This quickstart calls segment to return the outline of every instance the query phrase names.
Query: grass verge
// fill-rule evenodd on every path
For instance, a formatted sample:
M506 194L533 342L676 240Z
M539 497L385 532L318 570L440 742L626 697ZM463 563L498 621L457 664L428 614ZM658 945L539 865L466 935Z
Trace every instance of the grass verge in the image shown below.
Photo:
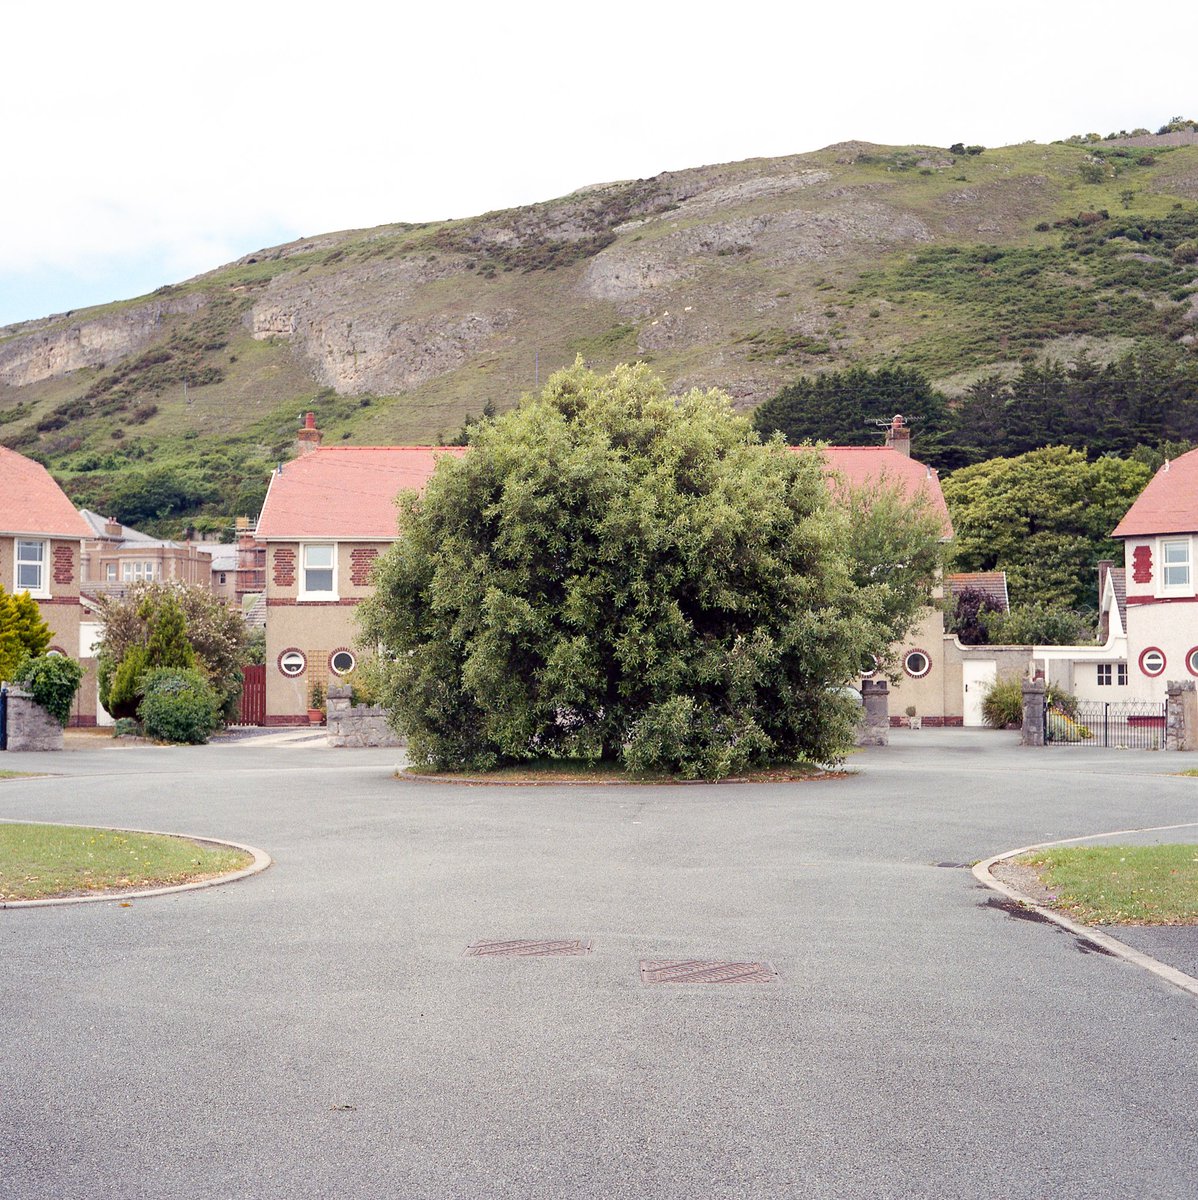
M37 777L36 773L0 769L0 780L20 778L30 778Z
M79 827L18 823L0 823L0 898L4 901L87 895L107 891L115 892L194 882L230 873L251 865L252 856L237 849L205 846L184 838Z
M1054 906L1084 924L1198 925L1198 844L1145 846L1081 847L1040 850L1018 859L1019 864L1033 868L1056 898Z

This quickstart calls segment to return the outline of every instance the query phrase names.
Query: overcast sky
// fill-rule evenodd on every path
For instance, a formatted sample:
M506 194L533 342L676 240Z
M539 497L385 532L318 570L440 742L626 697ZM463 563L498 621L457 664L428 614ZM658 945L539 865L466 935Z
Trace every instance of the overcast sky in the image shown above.
M817 13L804 4L562 3L400 5L212 0L187 6L132 0L8 8L0 107L5 185L0 191L0 324L144 293L271 244L338 229L472 214L563 195L580 185L717 162L806 151L837 141L1006 144L1142 125L1154 130L1174 115L1198 116L1193 58L1198 6L1173 0L1145 8L1105 2L830 4Z

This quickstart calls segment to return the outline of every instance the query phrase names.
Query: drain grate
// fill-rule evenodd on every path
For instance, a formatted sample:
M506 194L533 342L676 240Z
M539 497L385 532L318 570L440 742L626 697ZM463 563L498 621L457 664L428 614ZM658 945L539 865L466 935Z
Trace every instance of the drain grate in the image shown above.
M465 956L573 956L590 954L591 948L591 939L517 939L513 940L483 940L471 943L465 952Z
M640 966L641 979L643 984L716 984L769 983L778 982L778 973L770 962L743 962L693 961L641 961Z

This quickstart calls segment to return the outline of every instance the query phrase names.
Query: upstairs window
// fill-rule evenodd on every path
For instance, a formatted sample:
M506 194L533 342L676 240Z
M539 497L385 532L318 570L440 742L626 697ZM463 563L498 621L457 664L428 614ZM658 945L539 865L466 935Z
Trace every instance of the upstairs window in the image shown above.
M1163 574L1162 583L1165 590L1190 590L1191 578L1190 553L1190 540L1166 541L1162 543Z
M302 547L302 569L300 593L302 597L322 597L335 598L335 547L331 544L310 544Z
M28 591L32 594L46 594L46 575L47 543L43 541L22 540L18 538L16 545L15 591Z
M154 561L140 561L125 561L121 563L122 573L122 580L126 582L151 581L157 577L156 565Z

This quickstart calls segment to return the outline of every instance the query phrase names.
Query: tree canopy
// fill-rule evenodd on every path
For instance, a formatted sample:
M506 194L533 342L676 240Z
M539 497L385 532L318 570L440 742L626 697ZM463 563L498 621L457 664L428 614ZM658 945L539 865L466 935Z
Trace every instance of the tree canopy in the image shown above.
M954 568L964 571L1006 570L1013 606L1033 602L1079 609L1097 606L1097 563L1104 558L1120 558L1123 550L1108 536L1151 477L1150 468L1142 462L1103 457L1089 463L1082 452L1057 445L1009 458L997 458L959 470L944 480L943 489L955 526Z
M841 693L869 653L884 658L926 599L936 561L937 521L883 495L855 529L848 508L830 497L819 452L795 453L778 441L763 445L723 393L695 391L673 398L644 365L623 366L602 377L577 364L507 415L472 427L470 453L442 459L424 493L401 497L400 537L375 566L376 594L362 606L364 640L383 649L381 691L396 726L408 735L412 761L442 769L476 768L552 755L620 760L628 768L715 777L773 761L836 760L850 743L857 706ZM882 565L866 559L903 541L905 558Z

